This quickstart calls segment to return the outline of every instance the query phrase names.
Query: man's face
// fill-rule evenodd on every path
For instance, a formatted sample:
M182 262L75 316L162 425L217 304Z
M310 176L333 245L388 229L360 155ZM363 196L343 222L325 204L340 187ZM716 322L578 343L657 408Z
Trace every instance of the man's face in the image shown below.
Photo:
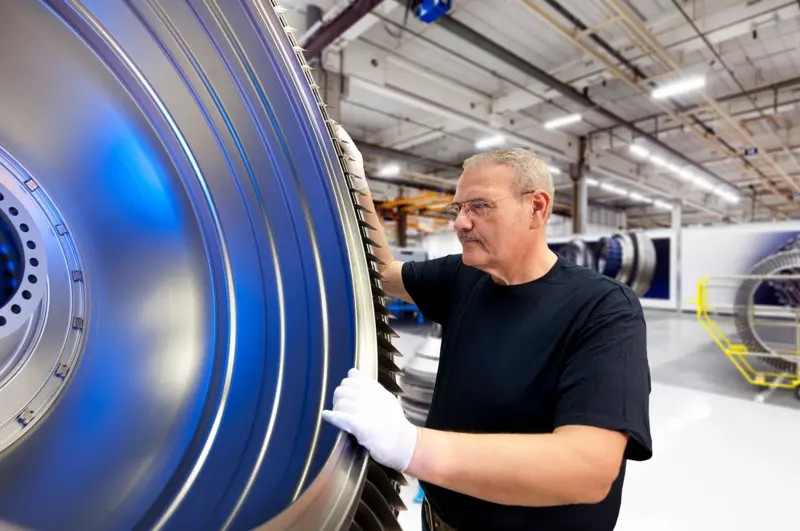
M459 203L469 202L466 207L462 207L455 221L455 228L463 250L462 258L464 263L488 272L499 269L504 270L516 260L519 249L527 244L530 234L530 218L531 210L530 195L521 195L515 184L515 172L511 167L504 165L487 165L469 168L462 173L457 184L454 202Z

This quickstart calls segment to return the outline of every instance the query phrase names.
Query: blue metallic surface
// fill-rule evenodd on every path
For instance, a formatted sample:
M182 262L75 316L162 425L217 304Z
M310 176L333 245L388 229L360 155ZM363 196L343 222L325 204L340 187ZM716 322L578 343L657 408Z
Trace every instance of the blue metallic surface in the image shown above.
M434 22L446 14L450 9L452 4L452 0L421 0L416 12L417 17L422 21L428 23Z
M5 214L0 214L0 306L5 305L13 296L19 287L23 271L23 263L24 254L22 248L22 242L13 225Z
M355 361L354 288L340 206L330 179L342 175L333 146L297 64L287 62L289 46L274 14L253 3L176 2L92 0L84 2L15 2L4 6L0 25L0 49L16 52L1 54L0 145L24 165L46 191L69 224L83 263L89 301L82 358L59 402L23 440L0 455L0 523L33 528L86 529L254 527L284 510L312 481L342 439L318 416L336 384Z
M600 273L611 278L617 278L622 268L622 259L623 249L620 241L613 237L603 237L600 241L597 264Z

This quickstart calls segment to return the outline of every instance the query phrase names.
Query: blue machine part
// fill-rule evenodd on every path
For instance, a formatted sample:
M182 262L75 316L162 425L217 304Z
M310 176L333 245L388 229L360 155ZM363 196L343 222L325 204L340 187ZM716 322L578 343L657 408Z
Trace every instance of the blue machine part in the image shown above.
M417 17L422 21L426 23L430 23L434 22L446 14L452 8L452 0L421 0L416 12Z
M605 237L600 239L600 244L598 252L597 267L597 271L606 276L613 278L617 278L622 268L623 249L620 241L614 237Z
M319 418L341 379L353 365L373 375L390 390L397 393L390 327L365 234L331 123L274 2L220 2L92 0L4 3L0 24L1 107L16 112L0 112L0 360L0 528L79 530L288 529L299 530L400 529L393 512L403 507L396 484L403 476L381 469L355 441Z
M778 301L783 305L795 308L800 307L800 281L783 281L771 280L767 284L774 289ZM796 236L778 249L778 253L800 249L800 236ZM800 268L794 267L781 271L781 274L790 275L796 275L800 274Z

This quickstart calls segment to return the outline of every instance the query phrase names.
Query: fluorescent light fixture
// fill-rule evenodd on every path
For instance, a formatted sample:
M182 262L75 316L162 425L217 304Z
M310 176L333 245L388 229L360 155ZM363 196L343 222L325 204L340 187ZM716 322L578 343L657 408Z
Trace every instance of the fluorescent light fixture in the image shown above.
M578 113L575 113L552 120L545 123L544 126L547 129L552 129L561 127L572 124L578 122L582 120L582 115Z
M705 179L694 175L691 181L695 186L707 191L712 191L715 187Z
M695 178L694 174L689 170L685 168L683 168L679 170L678 175L684 180L688 182L692 182Z
M612 184L604 182L600 184L600 188L611 193L625 197L629 196L629 192L623 188Z
M389 164L381 167L378 171L378 175L382 177L395 177L399 175L401 171L401 167L397 164Z
M720 187L718 187L713 189L713 193L729 203L735 204L739 203L740 199L739 195L731 191L726 190Z
M637 192L632 192L628 195L631 200L648 203L648 204L652 204L653 200Z
M651 93L651 97L654 99L664 99L700 89L704 87L706 83L705 76L694 76L670 83L669 83L655 89Z
M561 170L557 167L550 165L548 165L548 169L549 171L552 175L556 175L561 174Z
M680 178L684 181L705 191L713 193L728 202L736 204L740 201L740 197L735 191L731 191L722 186L715 186L705 178L697 175L687 167L680 167L656 155L652 155L648 158L653 164L669 171ZM663 208L665 203L663 203L659 206Z
M600 184L598 180L590 177L586 177L585 180L586 184L589 186L596 186Z
M496 136L487 137L477 140L475 144L475 148L479 150L483 150L498 147L504 144L506 140L505 136L501 135L494 135Z
M650 156L650 151L640 145L635 144L631 144L629 148L632 153L637 156L642 158L646 158Z
M739 194L734 190L730 190L723 186L715 186L705 178L697 175L688 168L679 166L656 155L651 155L647 149L635 144L630 144L629 149L638 156L649 159L654 165L667 170L677 176L684 181L708 192L711 192L729 203L737 204L740 200ZM658 200L652 201L635 192L627 194L633 200L641 201L644 200L660 208L672 210L673 207L668 203ZM613 192L615 187L612 185L601 185L601 188Z

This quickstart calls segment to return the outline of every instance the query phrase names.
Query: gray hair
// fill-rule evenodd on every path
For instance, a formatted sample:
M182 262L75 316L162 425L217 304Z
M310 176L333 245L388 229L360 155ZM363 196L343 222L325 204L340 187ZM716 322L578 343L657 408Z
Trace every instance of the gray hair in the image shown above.
M463 170L479 166L492 165L505 165L511 167L517 176L515 184L519 193L538 189L546 191L551 199L547 214L549 216L552 211L554 199L554 187L552 178L547 165L541 158L529 150L521 148L510 148L506 149L499 149L477 154L466 159L463 164Z

